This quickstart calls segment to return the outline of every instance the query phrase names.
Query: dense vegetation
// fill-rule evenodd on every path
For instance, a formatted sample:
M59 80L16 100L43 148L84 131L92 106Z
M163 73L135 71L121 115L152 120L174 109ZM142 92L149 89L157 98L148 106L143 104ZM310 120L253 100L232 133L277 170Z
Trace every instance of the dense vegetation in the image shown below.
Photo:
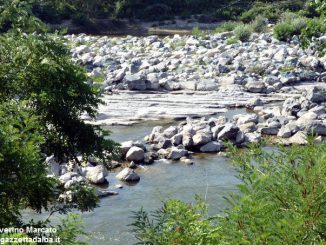
M85 112L94 117L99 103L101 103L99 90L89 85L88 78L83 68L72 62L69 50L58 35L44 33L45 25L34 16L29 1L2 1L0 7L0 28L3 32L0 36L0 146L0 227L22 227L35 224L37 227L50 226L49 219L36 224L32 221L23 221L20 210L28 208L40 212L45 210L51 212L68 213L74 208L84 211L92 210L97 206L98 198L94 188L86 184L82 185L73 185L66 191L70 192L69 198L62 197L63 190L54 178L48 177L44 156L54 155L57 159L66 162L70 161L74 164L81 164L76 155L82 156L84 160L93 157L108 167L112 158L118 155L117 145L106 137L108 133L98 128L85 124L79 117ZM62 238L71 240L71 245L80 231L76 216L64 222L62 226L58 227Z
M206 204L197 198L195 203L189 204L176 200L168 200L162 208L158 210L151 215L142 210L134 214L133 230L140 244L258 244L322 244L326 237L325 229L326 215L325 198L326 178L325 174L326 166L326 145L317 145L311 142L307 147L298 146L280 149L278 152L268 153L255 146L245 151L231 150L230 155L238 171L241 182L238 186L238 192L226 198L231 207L225 211L225 216L208 216Z

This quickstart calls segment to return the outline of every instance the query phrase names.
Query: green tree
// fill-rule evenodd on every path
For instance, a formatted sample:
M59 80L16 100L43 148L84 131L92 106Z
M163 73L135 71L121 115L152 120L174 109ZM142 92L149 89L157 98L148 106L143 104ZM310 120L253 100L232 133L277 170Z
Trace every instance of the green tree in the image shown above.
M51 178L47 178L43 159L40 156L40 145L45 142L41 134L41 129L38 122L38 118L25 109L27 104L11 101L9 102L0 104L0 226L3 227L20 224L20 208L30 208L39 212L44 208L48 208L48 201L53 195L55 181Z

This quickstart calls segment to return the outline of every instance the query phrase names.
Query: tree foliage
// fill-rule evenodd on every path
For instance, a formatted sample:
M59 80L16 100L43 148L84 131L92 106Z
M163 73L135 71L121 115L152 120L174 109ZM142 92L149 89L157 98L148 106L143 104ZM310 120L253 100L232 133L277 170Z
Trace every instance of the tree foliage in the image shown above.
M231 150L231 155L238 170L241 182L238 186L238 192L226 198L230 206L221 217L207 217L205 212L197 212L198 204L192 205L177 201L168 201L161 210L154 213L153 218L142 210L134 216L134 231L140 244L165 244L186 244L319 244L325 241L326 209L325 203L326 197L326 144L316 145L311 142L306 147L294 146L290 148L280 148L277 152L267 153L256 147L243 151ZM194 243L187 243L193 239L199 239Z
M16 225L20 223L20 207L33 209L39 212L44 208L48 208L48 200L52 197L55 182L52 178L47 178L44 163L40 156L40 145L45 141L41 134L41 129L38 122L38 118L26 109L26 104L22 102L12 101L0 104L0 227L6 227L12 225Z
M98 200L97 194L94 189L87 184L80 186L73 185L62 197L63 190L53 178L47 176L46 164L41 154L53 154L62 160L67 161L71 159L78 163L77 155L81 155L85 158L92 156L103 162L106 166L110 168L110 160L119 154L117 144L106 138L110 133L87 124L80 119L84 112L95 118L97 107L101 102L99 90L89 85L85 70L72 61L68 47L58 35L45 33L44 25L33 13L32 8L36 1L0 0L0 28L3 33L0 36L0 227L6 227L10 226L20 227L35 223L31 221L23 221L20 214L22 209L29 208L38 212L45 210L50 212L50 216L55 212L66 214L76 208L81 211L91 211L97 206ZM79 229L70 231L69 235L74 241ZM36 227L49 225L48 220L44 222L38 222ZM57 0L37 1L41 4L52 2Z

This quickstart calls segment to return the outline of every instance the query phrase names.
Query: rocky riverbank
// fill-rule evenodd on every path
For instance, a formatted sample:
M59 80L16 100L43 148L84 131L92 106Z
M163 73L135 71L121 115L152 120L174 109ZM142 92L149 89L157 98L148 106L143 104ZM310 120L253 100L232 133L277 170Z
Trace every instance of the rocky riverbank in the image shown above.
M302 93L303 84L324 86L326 78L325 72L326 58L317 57L313 52L302 50L299 45L298 38L294 37L290 43L281 42L273 38L271 33L252 34L251 41L228 44L228 38L232 34L228 32L208 36L204 38L200 37L174 35L173 37L160 38L156 36L142 37L98 37L82 35L65 36L72 47L72 57L86 67L90 75L95 82L102 81L101 85L106 93L104 100L107 105L100 106L99 113L96 123L104 125L121 124L131 124L141 120L149 120L161 118L185 118L189 115L194 116L214 115L224 108L239 106L245 106L249 100L258 97L267 102L284 100Z
M135 169L142 165L149 165L160 158L192 164L192 153L214 153L223 154L228 142L240 147L259 141L267 135L274 143L287 145L292 144L307 144L308 133L314 133L316 142L320 142L326 134L326 114L325 110L326 96L326 57L318 57L311 51L301 50L297 36L288 43L276 41L270 33L254 34L249 42L228 43L228 38L232 33L219 33L205 38L175 35L171 37L160 38L156 36L142 37L100 37L81 35L71 35L66 37L72 47L72 58L86 67L93 82L99 84L105 92L103 99L106 104L100 105L97 120L88 122L101 125L129 125L148 120L175 119L182 120L178 125L165 128L160 126L154 127L151 134L145 137L143 141L128 141L121 144L122 158L125 168L116 176L119 180L129 182L139 181L140 177ZM57 176L64 188L68 189L72 184L81 182L99 184L106 182L107 171L102 165L91 159L81 168L75 165L57 163L50 156L47 160L50 174ZM251 113L240 114L228 119L222 114L232 107L247 107ZM118 193L99 189L100 196ZM88 121L88 116L84 114L84 119Z

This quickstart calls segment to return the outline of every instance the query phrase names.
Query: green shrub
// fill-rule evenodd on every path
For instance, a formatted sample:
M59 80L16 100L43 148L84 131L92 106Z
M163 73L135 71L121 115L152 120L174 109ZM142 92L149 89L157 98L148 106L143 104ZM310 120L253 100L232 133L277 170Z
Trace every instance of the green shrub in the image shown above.
M254 20L257 16L261 15L266 18L270 21L272 22L276 22L278 19L281 13L281 11L278 7L268 3L256 2L249 10L242 13L240 17L240 20L246 23L248 23Z
M307 21L307 23L306 28L302 29L301 35L300 38L302 46L306 48L312 43L312 38L317 38L326 33L326 21L322 18L315 18ZM326 53L326 44L324 43L314 48L318 50L321 56Z
M153 244L157 245L176 244L218 244L216 235L218 230L214 230L213 223L207 217L207 207L201 200L197 198L197 202L194 204L189 204L176 200L170 200L164 203L164 206L158 210L151 216L143 210L134 213L133 231L136 235L136 238L141 242L138 244ZM149 220L153 217L153 222Z
M255 19L251 24L252 27L254 32L261 33L267 31L267 24L268 20L264 17L260 15L255 18Z
M228 45L236 44L239 40L235 39L237 38L232 37L230 38L228 38L226 42L227 42L227 46Z
M233 21L228 21L223 23L214 30L214 32L218 33L223 32L233 31L240 23Z
M283 41L286 41L293 36L293 31L294 33L293 26L288 22L281 22L274 26L273 33L276 39Z
M275 25L273 32L274 32L274 35L278 40L285 41L289 40L294 35L300 35L302 30L306 27L307 23L307 19L303 17L299 17L295 18L292 16L287 16L285 20Z
M293 146L289 148L281 148L276 152L268 153L254 146L247 150L230 149L230 155L238 171L241 183L237 185L237 192L226 198L231 207L220 216L207 217L204 204L186 204L182 202L173 200L165 203L162 209L155 212L152 217L142 210L134 215L133 231L141 244L285 244L323 244L326 236L325 228L326 214L325 202L326 198L326 144L316 145L311 140L307 146Z
M207 32L203 30L202 30L198 27L194 27L192 30L192 35L196 37L202 38L206 38L207 36Z
M238 25L234 30L234 35L236 40L239 40L244 42L249 41L250 38L253 32L251 25Z

